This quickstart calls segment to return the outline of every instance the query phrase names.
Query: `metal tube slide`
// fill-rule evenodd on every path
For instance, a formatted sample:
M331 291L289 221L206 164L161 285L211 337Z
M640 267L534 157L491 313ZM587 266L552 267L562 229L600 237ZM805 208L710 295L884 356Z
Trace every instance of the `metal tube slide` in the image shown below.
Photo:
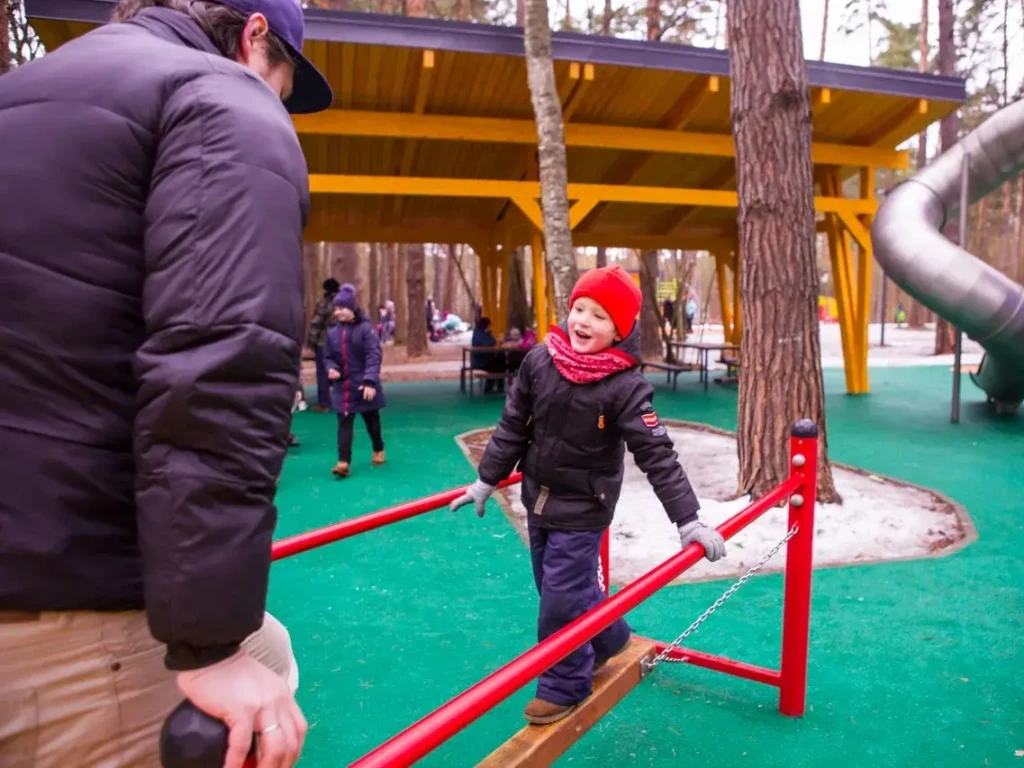
M1018 100L989 117L986 121L909 180L893 188L876 214L871 232L874 254L889 277L914 298L966 333L986 350L980 369L972 378L999 410L1017 411L1024 397L1024 288L943 236L940 229L958 213L962 163L966 155L969 168L970 200L976 201L1024 169L1024 100Z
M395 736L352 764L350 768L402 768L413 764L510 696L581 645L591 639L704 557L704 549L697 544L690 545L591 610ZM794 474L770 492L721 524L717 530L728 540L801 487L803 478Z

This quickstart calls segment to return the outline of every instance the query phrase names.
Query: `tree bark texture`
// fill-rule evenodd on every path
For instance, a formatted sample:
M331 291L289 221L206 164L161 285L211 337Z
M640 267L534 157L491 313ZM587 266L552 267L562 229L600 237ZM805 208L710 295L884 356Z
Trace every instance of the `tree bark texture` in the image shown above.
M658 266L658 251L654 250L642 252L641 259L642 301L640 317L641 343L641 352L644 358L656 360L662 359L664 355L664 349L662 341L663 329L658 305L657 290Z
M380 245L377 243L371 243L369 253L369 299L367 308L370 313L372 322L376 323L378 315L378 308L381 304L380 289L380 270L379 266L380 258Z
M955 75L956 63L956 51L954 39L954 27L955 21L953 0L938 0L938 45L936 59L940 75ZM939 130L940 144L939 153L945 152L957 142L959 128L959 113L955 110L941 120ZM954 345L954 330L945 319L936 314L936 329L934 349L935 354L952 354ZM955 243L959 241L959 224L958 217L954 217L945 227L944 234Z
M605 247L598 247L596 254L596 268L603 268L607 266L607 253Z
M408 337L408 291L404 280L407 273L407 266L409 245L400 244L392 247L395 257L392 266L393 294L392 299L395 304L395 340L397 344L406 344Z
M443 309L458 314L457 309L457 297L456 270L455 266L456 258L456 246L450 243L447 247L447 257L445 265L444 281L443 286L443 294L440 299Z
M569 297L578 277L569 223L567 191L567 165L562 112L553 67L547 0L525 0L526 6L524 33L528 82L538 136L539 177L547 261L553 275L556 317L560 323L567 315Z
M824 397L817 309L818 281L815 257L815 220L811 155L811 111L797 0L733 0L729 7L728 26L731 49L731 116L735 144L739 202L738 223L741 259L740 294L744 328L741 341L737 437L739 461L738 493L760 497L789 476L788 441L792 424L801 417L816 421L820 433L818 495L820 501L838 501L827 456Z
M409 358L419 357L427 354L428 348L426 316L425 255L424 245L417 243L408 246L408 259L406 271L408 292L407 317L407 353Z
M435 244L432 247L433 285L432 297L439 310L448 309L442 303L443 279L442 281L443 269L443 263L441 258L442 250L442 246Z
M4 0L4 11L2 23L0 23L0 75L4 74L12 69L13 63L11 49L10 29L13 21L13 10L10 2Z
M826 51L827 35L829 19L829 0L825 0L824 6L822 28L820 47L819 60L824 60Z

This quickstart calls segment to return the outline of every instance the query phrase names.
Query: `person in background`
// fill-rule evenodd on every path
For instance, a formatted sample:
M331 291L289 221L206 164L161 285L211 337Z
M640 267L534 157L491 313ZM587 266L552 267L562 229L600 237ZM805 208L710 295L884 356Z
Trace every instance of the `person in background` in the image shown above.
M346 478L350 473L355 414L361 415L371 440L373 450L371 462L375 467L384 464L386 459L379 411L386 405L380 378L382 353L380 341L364 311L358 307L355 288L345 283L334 298L335 316L339 322L328 329L325 353L325 362L331 384L332 403L338 419L338 461L331 471L336 477Z
M504 356L493 353L473 352L470 355L470 364L473 369L490 373L505 373L506 363ZM471 339L471 346L475 348L498 347L498 342L491 330L492 324L489 317L481 316L476 323ZM500 393L504 393L504 380L496 379L487 379L484 384L484 392L489 393L496 390Z
M308 727L286 676L294 674L288 638L266 614L271 547L277 517L273 487L286 453L290 413L298 382L304 333L302 236L311 204L306 162L289 113L321 112L333 101L327 81L303 55L304 11L294 0L119 0L107 22L0 77L0 507L0 766L119 768L159 765L159 729L182 698L228 726L227 768L240 768L256 737L260 768L287 768L298 760Z
M314 307L307 338L307 345L313 350L316 371L317 389L317 402L311 409L315 412L322 413L331 412L331 398L326 366L324 362L324 347L327 329L334 321L334 308L332 302L339 289L339 282L330 276L322 284L323 294Z
M636 319L641 307L641 291L623 268L614 266L586 271L570 294L568 319L552 329L544 342L527 353L478 468L478 479L450 506L453 511L472 503L479 517L496 486L518 466L523 473L522 500L528 513L527 522L534 579L540 598L536 640L542 641L607 599L598 585L598 555L601 538L612 523L624 476L624 453L627 448L653 488L670 521L676 526L682 548L698 542L711 562L725 555L723 536L698 520L699 503L663 424L653 408L654 391L640 370L640 331ZM593 673L628 646L631 629L622 618L540 675L536 696L523 712L529 723L548 724L564 718L591 694Z

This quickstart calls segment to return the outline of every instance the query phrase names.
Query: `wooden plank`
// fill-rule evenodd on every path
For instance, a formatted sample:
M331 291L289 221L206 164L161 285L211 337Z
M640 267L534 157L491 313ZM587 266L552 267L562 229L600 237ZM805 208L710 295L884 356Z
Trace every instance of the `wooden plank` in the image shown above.
M479 763L477 768L537 768L550 765L577 741L635 687L641 682L641 661L646 658L653 659L656 654L655 643L650 640L634 636L625 651L611 660L595 677L592 695L567 717L562 720L547 726L528 725Z

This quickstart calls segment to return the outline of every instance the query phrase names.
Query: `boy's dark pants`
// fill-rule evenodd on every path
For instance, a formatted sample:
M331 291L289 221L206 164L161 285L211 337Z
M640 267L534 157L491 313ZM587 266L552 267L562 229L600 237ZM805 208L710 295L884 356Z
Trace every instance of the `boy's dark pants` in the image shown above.
M536 584L541 597L538 624L538 642L543 640L606 599L598 584L598 565L600 542L604 531L565 531L545 529L530 524L529 529L531 555ZM592 673L595 660L607 659L620 650L630 638L631 629L622 618L541 675L538 682L537 697L554 704L569 705L582 701L591 694Z
M356 414L352 413L345 415L338 413L338 453L339 461L346 462L351 462L351 457L353 438L353 430ZM384 450L381 427L380 411L369 411L362 413L363 419L372 443L374 453Z

